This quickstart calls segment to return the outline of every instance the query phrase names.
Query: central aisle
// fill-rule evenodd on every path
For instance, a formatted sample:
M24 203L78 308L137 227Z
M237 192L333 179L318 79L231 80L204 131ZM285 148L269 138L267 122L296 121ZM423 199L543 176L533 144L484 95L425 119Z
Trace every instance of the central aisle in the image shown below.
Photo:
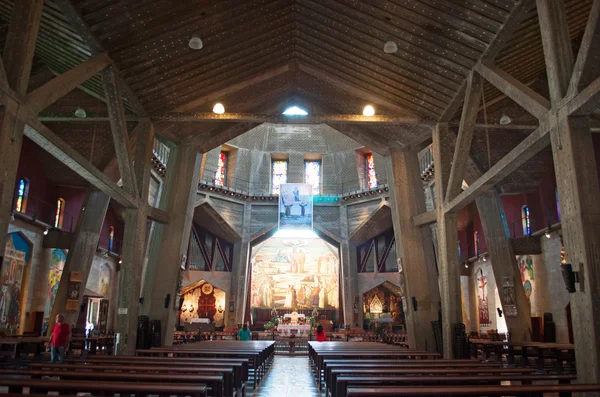
M283 397L287 396L294 397L321 397L325 393L320 393L317 388L314 378L311 373L308 358L307 356L295 357L280 356L276 355L270 369L266 376L262 381L260 387L250 396L257 397Z

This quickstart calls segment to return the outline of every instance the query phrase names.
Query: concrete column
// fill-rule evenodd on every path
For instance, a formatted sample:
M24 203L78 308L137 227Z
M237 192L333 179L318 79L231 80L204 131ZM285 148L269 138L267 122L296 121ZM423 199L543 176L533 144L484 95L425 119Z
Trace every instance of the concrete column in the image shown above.
M148 198L152 163L151 163L154 138L154 132L151 124L141 127L137 133L134 157L134 170L137 191L139 192L139 209L125 209L125 227L122 254L122 262L119 273L119 291L117 299L117 319L115 327L115 331L121 334L121 343L118 350L119 354L134 354L136 346L137 324L141 283L141 278L146 250L146 242L148 225L147 216L149 207Z
M151 320L161 320L163 345L171 345L175 326L177 310L177 297L179 286L182 257L187 254L196 194L200 168L201 156L197 151L195 146L187 145L182 145L178 150L176 161L170 164L167 178L165 194L168 198L168 211L170 218L169 224L163 226L159 251L156 260L148 265L147 276L152 275L153 281L147 280L146 285L152 285L149 313Z
M444 206L446 199L445 195L450 173L453 154L452 147L452 138L446 124L439 124L433 134L433 145L435 169L435 185L437 221L438 266L440 278L440 286L442 301L442 326L444 350L444 358L451 358L455 357L453 338L453 328L455 324L462 323L462 313L460 281L460 271L457 250L458 235L457 230L456 213L446 213Z
M600 189L591 132L588 117L570 117L559 122L558 131L551 131L551 140L561 211L561 223L566 254L566 262L572 264L574 272L578 272L579 281L576 285L577 291L571 295L571 305L578 383L596 383L600 382L600 301L600 232L598 228L600 224Z
M476 203L481 220L486 241L498 290L506 324L512 340L517 342L530 340L531 309L521 282L515 254L511 243L506 235L501 216L502 211L500 197L490 191L478 197ZM517 313L514 317L504 306L512 302L506 300L502 292L505 278L510 280L514 286Z
M52 329L56 315L62 312L65 316L65 321L70 324L75 324L77 319L85 288L98 244L100 234L111 197L104 193L96 190L89 190L80 213L70 249L69 249L49 321L49 330ZM82 272L82 279L77 310L72 312L66 312L66 303L69 298L68 293L70 278L69 276L71 271L78 271Z
M340 228L342 240L340 248L341 257L340 258L340 283L340 292L343 298L342 303L344 306L344 319L340 319L345 324L350 327L356 324L362 325L362 313L361 298L358 294L358 278L356 264L352 259L354 257L350 251L353 247L349 240L349 227L347 210L347 206L340 206ZM358 313L354 313L354 301L358 297L359 309ZM355 314L358 315L355 321Z
M405 298L407 302L407 310L406 315L409 344L411 348L427 350L431 351L435 350L435 341L431 321L438 320L438 312L440 305L440 298L431 231L428 227L419 228L414 226L413 217L425 211L425 202L422 184L419 174L419 165L416 153L398 152L391 152L388 167L388 182L390 186L392 214L396 243L397 258L401 258L401 264L403 269ZM417 311L413 305L413 297L417 302Z
M8 233L8 227L11 217L16 189L16 177L21 151L23 136L24 124L18 120L4 109L0 111L0 121L1 125L0 130L0 238Z
M247 304L248 292L250 287L249 282L250 279L249 268L251 238L252 234L251 223L252 203L245 203L244 208L242 227L242 239L234 244L234 258L231 281L231 297L235 302L235 324L243 324Z
M13 90L22 95L26 95L28 86L37 36L44 0L22 0L16 2L9 26L2 58L8 84ZM5 107L0 112L0 241L8 232L8 226L10 219L16 185L16 176L21 150L24 127L24 123L16 120L15 116L7 112Z

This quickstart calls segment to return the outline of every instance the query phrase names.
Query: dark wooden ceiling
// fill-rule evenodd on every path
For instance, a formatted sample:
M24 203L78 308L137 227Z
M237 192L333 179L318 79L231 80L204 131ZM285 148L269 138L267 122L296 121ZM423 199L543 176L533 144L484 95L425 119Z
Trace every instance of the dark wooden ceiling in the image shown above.
M158 114L176 111L210 111L215 101L223 101L228 112L279 112L285 105L294 101L316 111L357 114L367 102L375 104L378 115L413 115L435 121L448 105L469 72L506 21L517 0L189 0L70 0L99 43L112 57L126 82L150 114ZM46 0L35 55L52 73L59 74L89 58L92 51L54 0ZM544 73L544 59L536 11L534 6L497 58L497 64L523 83L529 84ZM361 127L365 132L406 145L421 140L427 128L403 126ZM571 39L576 49L585 26L592 0L565 0ZM223 125L218 123L162 123L156 125L180 139L214 133ZM62 136L76 147L78 139L90 140L94 133L106 134L106 124L59 125L53 122L53 130L66 129ZM522 134L496 129L492 134L496 152L488 157L494 160L517 144ZM4 38L15 0L0 0L0 42ZM101 79L97 74L81 88L96 98L105 97ZM484 98L489 105L503 98L497 90L485 83ZM197 52L189 48L188 40L195 35L201 37L205 47ZM482 142L479 130L474 138L473 157L481 157ZM382 47L387 40L396 41L399 51L387 55ZM99 166L107 160L103 156L93 160ZM70 101L67 107L55 108L58 112L76 105ZM488 155L486 150L481 160L487 164ZM81 152L91 152L88 144ZM510 139L503 139L505 134L512 134Z

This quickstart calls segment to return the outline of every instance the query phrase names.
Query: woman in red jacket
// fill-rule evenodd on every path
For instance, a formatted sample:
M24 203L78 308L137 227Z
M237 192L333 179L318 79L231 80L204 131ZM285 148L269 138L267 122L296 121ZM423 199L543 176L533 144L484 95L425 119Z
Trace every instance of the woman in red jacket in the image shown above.
M329 340L326 336L326 334L321 325L320 324L317 328L315 335L316 337L316 341L321 342L325 341L329 341Z

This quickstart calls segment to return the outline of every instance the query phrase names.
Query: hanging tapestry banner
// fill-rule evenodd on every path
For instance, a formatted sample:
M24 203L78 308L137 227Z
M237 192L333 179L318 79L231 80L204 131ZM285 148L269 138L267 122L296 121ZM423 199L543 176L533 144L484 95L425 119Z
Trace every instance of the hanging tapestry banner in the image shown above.
M290 230L312 230L313 222L313 189L311 184L290 183L290 184L280 184L279 215L279 229L282 230L286 229Z

